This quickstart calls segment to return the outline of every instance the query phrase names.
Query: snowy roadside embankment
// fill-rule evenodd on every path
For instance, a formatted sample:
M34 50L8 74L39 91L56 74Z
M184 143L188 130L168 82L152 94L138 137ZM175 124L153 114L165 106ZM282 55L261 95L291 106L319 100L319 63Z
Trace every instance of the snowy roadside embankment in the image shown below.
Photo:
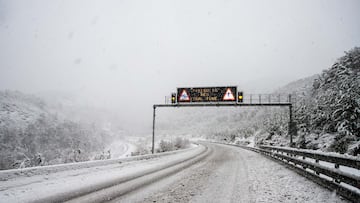
M38 167L22 169L2 171L0 173L0 202L29 202L36 201L49 202L66 200L118 184L164 169L193 158L206 151L206 147L201 145L198 147L152 155L147 155L129 158L88 162L72 164L66 164L54 166Z
M155 154L150 154L130 157L114 159L102 160L97 160L82 162L63 164L44 166L24 168L22 169L16 169L4 170L0 171L0 181L6 181L13 178L17 178L21 176L27 177L35 175L41 175L45 174L54 173L70 170L74 170L93 167L110 165L113 164L144 160L147 159L155 158L163 156L175 154L191 150L193 150L190 148L185 149ZM198 146L197 144L193 146Z
M260 146L256 148L238 145L238 147L244 148L267 156L272 159L283 163L296 172L329 189L352 201L357 202L360 196L360 190L359 183L360 179L359 166L360 161L358 157L348 156L331 153L327 153L310 150L295 149L286 147Z

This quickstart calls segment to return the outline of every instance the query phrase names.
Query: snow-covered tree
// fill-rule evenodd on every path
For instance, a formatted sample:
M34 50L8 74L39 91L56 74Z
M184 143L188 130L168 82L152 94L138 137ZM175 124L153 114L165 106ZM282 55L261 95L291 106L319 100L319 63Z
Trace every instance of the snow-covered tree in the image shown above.
M360 139L360 47L355 47L338 60L330 69L324 70L317 80L314 81L312 90L308 94L307 96L303 97L296 111L296 117L299 127L303 132L316 133L320 135L327 133L335 134L335 138L331 148L336 151L341 152L347 152L349 143L356 142Z

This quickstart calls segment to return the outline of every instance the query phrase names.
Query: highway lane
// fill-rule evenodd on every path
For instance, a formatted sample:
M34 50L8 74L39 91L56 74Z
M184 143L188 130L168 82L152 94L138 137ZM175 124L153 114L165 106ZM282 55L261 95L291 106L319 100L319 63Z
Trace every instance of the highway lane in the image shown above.
M204 143L211 151L207 157L187 168L177 173L170 175L155 182L132 191L117 198L112 200L112 202L348 202L329 190L325 189L281 165L257 153L232 146L218 144Z

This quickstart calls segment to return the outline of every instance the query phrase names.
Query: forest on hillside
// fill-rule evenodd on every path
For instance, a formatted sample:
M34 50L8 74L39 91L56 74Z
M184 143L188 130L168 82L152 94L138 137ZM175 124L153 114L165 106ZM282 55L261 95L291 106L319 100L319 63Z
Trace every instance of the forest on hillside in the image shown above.
M109 134L98 125L94 123L88 123L76 121L70 119L60 113L54 112L52 108L43 100L33 95L27 95L17 91L7 91L0 91L0 169L20 168L34 166L48 165L82 161L99 158L104 149L105 145L111 141Z
M296 120L299 134L299 138L296 145L301 148L309 148L318 149L317 145L311 142L312 137L316 140L333 134L333 139L328 147L328 150L343 153L347 152L351 154L356 155L360 153L360 48L357 47L345 53L343 57L339 58L337 62L334 63L332 67L326 70L313 82L311 90L302 96L297 103L296 114Z
M281 91L286 92L293 95L294 114L294 118L296 130L294 139L295 141L295 147L300 148L319 150L357 155L360 153L360 48L356 47L347 52L341 57L328 69L324 70L321 74L298 81L281 88ZM286 145L289 136L287 132L288 120L282 118L287 116L285 111L275 111L269 115L265 110L263 115L263 126L261 127L265 133L261 133L256 136L256 140L258 144Z
M295 81L275 91L275 95L282 93L291 94L294 108L294 120L296 129L294 133L294 147L351 154L356 155L360 153L360 47L355 47L341 57L328 69L317 75ZM165 116L158 122L158 132L163 135L176 134L192 137L201 137L235 143L248 138L258 144L265 144L281 146L289 146L289 135L288 131L289 121L289 115L288 108L276 107L253 107L236 109L232 108L218 109L186 109L176 110L170 113L164 112Z

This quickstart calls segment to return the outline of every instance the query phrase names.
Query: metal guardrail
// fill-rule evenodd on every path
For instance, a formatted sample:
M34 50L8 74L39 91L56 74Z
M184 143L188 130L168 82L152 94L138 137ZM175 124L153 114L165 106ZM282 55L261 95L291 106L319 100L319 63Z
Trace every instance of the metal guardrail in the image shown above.
M301 156L311 158L320 161L324 161L332 163L337 164L337 169L340 165L354 168L360 170L360 159L355 157L347 157L339 155L332 155L320 153L315 151L305 150L291 148L287 148L268 146L260 146L260 148L275 151L279 153L296 154L294 155Z
M260 146L256 148L244 146L238 146L242 148L260 153L288 166L300 174L321 185L331 190L335 191L340 195L353 202L360 202L360 159L355 157L347 157L339 155L329 155L309 150L305 150L270 146ZM357 172L358 175L341 170L343 167Z

